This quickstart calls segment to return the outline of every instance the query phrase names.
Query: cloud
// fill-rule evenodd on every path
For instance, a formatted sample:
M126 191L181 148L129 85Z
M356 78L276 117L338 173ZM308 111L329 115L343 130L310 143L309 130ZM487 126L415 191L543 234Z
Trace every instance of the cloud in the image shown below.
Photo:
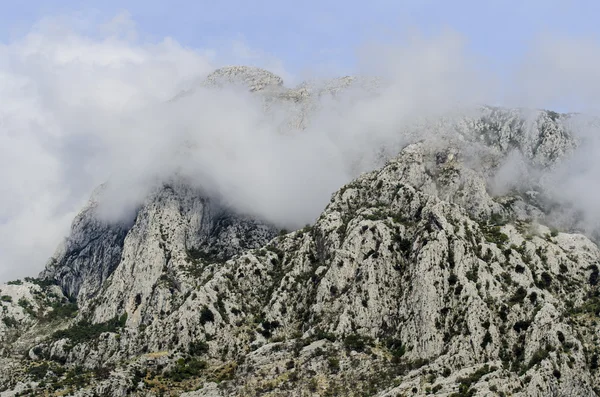
M531 42L528 53L520 63L515 71L514 81L519 85L513 85L512 96L511 100L526 106L542 106L595 113L600 109L600 42L591 37L569 36L561 36L550 33L539 36Z
M121 200L121 187L139 183L146 187L148 177L163 180L176 172L239 211L259 217L282 227L293 228L313 221L324 208L333 192L362 172L370 170L382 164L381 149L386 148L388 155L396 153L409 137L403 133L410 126L477 103L482 99L484 84L464 61L462 41L457 35L432 40L414 39L394 48L374 49L380 54L390 54L377 62L388 67L374 70L384 82L375 96L359 84L338 95L335 100L326 95L320 98L317 106L309 115L310 121L302 131L286 131L282 127L296 109L282 104L273 104L270 112L264 112L263 97L232 88L218 90L200 89L165 106L161 103L131 115L128 131L122 131L109 146L117 146L126 151L117 155L110 163L118 166L114 177L126 180L113 182L117 188L105 194ZM122 208L121 204L110 204L107 208ZM131 131L143 131L143 139ZM119 163L126 158L127 164ZM135 200L128 207L134 207Z
M600 188L598 183L600 172L600 117L587 115L579 115L569 122L569 128L576 133L579 144L575 152L556 165L552 170L546 170L540 178L540 182L549 197L556 205L550 217L554 219L556 225L561 226L566 225L584 232L599 242L600 239Z
M109 180L103 195L103 215L112 221L127 217L153 187L177 174L237 210L291 229L313 221L326 205L334 191L364 171L371 170L410 141L432 133L431 121L443 116L452 117L480 103L498 102L498 87L503 83L470 51L463 37L450 31L431 37L412 35L403 40L381 45L368 45L359 52L359 72L380 77L382 84L376 95L358 85L335 98L322 96L304 131L290 131L286 124L298 109L297 105L275 105L265 113L263 98L234 87L218 90L197 87L191 94L170 100L199 82L225 60L272 67L289 82L296 79L275 56L249 47L236 37L233 47L220 50L186 48L169 37L156 42L141 42L132 21L124 14L95 29L76 21L51 19L43 21L24 37L0 46L0 201L0 280L36 274L68 231L69 224L95 187ZM526 97L528 104L546 103L561 86L563 69L558 67L538 83L530 81L538 64L548 54L544 51L523 62L522 72L514 75L513 87L536 87L546 81L548 85L537 98ZM585 182L592 178L597 163L583 163L587 178L577 184L580 194L589 194ZM505 166L496 181L503 186L519 168L514 166ZM585 102L593 98L593 90L583 86ZM565 180L573 168L568 168L557 180ZM511 90L512 98L524 98L523 94ZM594 70L586 70L587 78L594 78Z
M41 268L60 240L67 234L70 222L93 188L107 178L112 171L106 162L116 155L114 147L121 133L130 150L134 150L132 138L144 136L142 131L125 132L118 126L123 116L154 103L169 99L190 81L208 73L213 69L210 53L187 49L169 39L154 43L136 43L128 33L123 37L113 28L108 35L94 37L78 32L76 24L65 24L63 20L44 20L25 36L10 43L0 44L0 168L0 279L34 274ZM127 21L120 15L120 23Z
M132 21L122 14L100 28L81 31L83 24L46 19L25 36L0 47L0 100L5 104L0 111L0 163L2 186L0 238L0 280L38 272L59 241L67 234L70 221L96 186L108 180L105 215L112 220L124 217L155 184L178 173L240 211L257 216L281 226L294 227L313 221L329 200L331 193L362 171L369 170L381 161L374 148L384 144L396 148L401 142L399 127L411 119L447 109L447 97L457 100L471 95L461 53L462 44L458 37L408 43L391 54L386 64L402 59L398 66L379 71L391 84L375 99L357 90L338 101L323 99L308 128L300 133L282 133L282 123L289 118L292 107L276 108L265 114L261 98L235 89L214 90L198 89L191 95L169 102L178 93L194 85L218 65L216 51L185 48L169 38L153 43L139 42ZM238 43L226 54L256 64L275 65L281 75L294 79L273 56Z

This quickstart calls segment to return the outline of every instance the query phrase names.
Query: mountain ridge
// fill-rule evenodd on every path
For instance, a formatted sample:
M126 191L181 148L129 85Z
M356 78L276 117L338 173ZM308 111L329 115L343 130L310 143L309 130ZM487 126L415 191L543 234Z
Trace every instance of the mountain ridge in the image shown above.
M514 149L536 167L552 167L571 153L578 143L562 120L568 116L538 110L532 117L518 110L484 108L479 118L460 118L448 140L421 138L404 146L379 168L363 174L336 191L315 223L289 233L226 209L194 187L182 183L162 185L143 202L130 226L108 225L98 220L91 204L73 221L73 234L38 278L0 286L2 301L0 331L2 396L60 391L69 395L156 395L209 396L243 395L300 396L308 395L389 396L415 395L466 396L501 395L530 396L599 396L598 348L600 304L598 281L599 248L590 238L542 226L550 213L528 191L491 195L488 183ZM241 80L257 88L272 85L255 82L247 76ZM260 74L278 87L282 85L273 76Z

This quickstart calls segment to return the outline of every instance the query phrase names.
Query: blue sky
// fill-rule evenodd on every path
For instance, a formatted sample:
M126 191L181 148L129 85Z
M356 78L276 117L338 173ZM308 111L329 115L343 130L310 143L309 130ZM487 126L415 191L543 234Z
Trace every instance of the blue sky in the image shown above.
M323 64L342 70L353 70L356 48L365 42L395 40L411 29L427 36L448 28L466 37L467 45L497 68L501 69L522 55L528 43L539 35L554 34L598 39L600 32L596 19L600 12L600 2L592 1L523 0L455 1L389 1L375 0L367 2L330 0L316 1L261 0L257 1L182 1L130 0L80 1L30 0L22 2L4 1L0 18L0 39L5 41L28 32L33 24L43 17L50 16L80 14L100 20L109 19L125 9L135 22L141 39L153 41L169 36L184 45L196 48L217 47L232 40L242 40L249 46L281 59L289 70L296 71Z

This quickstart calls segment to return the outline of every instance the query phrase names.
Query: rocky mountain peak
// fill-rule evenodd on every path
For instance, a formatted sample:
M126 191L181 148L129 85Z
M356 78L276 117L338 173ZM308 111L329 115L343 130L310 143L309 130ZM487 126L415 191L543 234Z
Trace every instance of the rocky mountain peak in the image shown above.
M101 287L105 287L108 278L130 255L135 258L146 253L138 251L140 246L146 250L155 245L163 250L167 238L171 233L178 250L189 255L219 261L224 261L246 250L262 246L276 234L276 229L263 223L234 213L203 195L201 191L180 183L164 185L155 190L138 209L132 224L128 226L104 221L97 211L98 201L93 197L89 205L77 216L72 225L71 234L59 248L39 277L43 279L56 280L66 294L84 301L96 296ZM163 267L168 267L171 257L167 254L155 259L158 275L162 274ZM140 276L147 276L146 272L140 272ZM137 273L136 269L131 269L132 273Z
M416 127L410 140L398 148L382 148L382 165L339 188L314 223L299 230L279 233L274 227L224 207L197 188L184 183L165 184L153 191L137 208L133 222L125 226L101 221L94 198L73 222L72 231L39 278L1 285L0 359L2 395L60 393L68 395L295 396L313 395L326 396L594 396L599 395L600 248L585 235L547 227L554 214L545 203L538 186L497 193L490 186L512 154L517 152L528 168L539 169L556 166L580 144L570 128L570 116L544 111L484 107L461 117L437 121L425 129L441 132L427 135ZM209 81L243 80L259 94L271 95L270 100L303 105L319 94L308 85L287 90L276 76L249 68L228 68L216 72ZM331 86L342 89L355 80L344 78ZM299 107L309 114L312 107Z
M246 86L251 92L264 90L269 87L276 87L283 86L283 79L280 77L266 70L257 67L241 66L226 66L218 69L209 75L204 81L204 85L208 86L217 87L226 84L240 84Z

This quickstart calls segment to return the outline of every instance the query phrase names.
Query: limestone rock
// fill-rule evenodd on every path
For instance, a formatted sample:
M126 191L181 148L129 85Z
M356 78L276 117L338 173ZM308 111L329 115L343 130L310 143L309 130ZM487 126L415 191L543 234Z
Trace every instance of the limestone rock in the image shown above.
M568 116L547 112L484 108L463 117L438 124L448 139L421 137L387 158L380 168L363 174L334 193L329 204L313 225L282 235L266 223L235 213L181 180L152 191L127 227L101 223L95 215L93 202L74 220L72 234L38 279L0 286L2 307L0 329L0 383L8 396L29 390L80 396L105 395L268 396L422 396L429 395L452 396L600 396L599 346L600 329L599 248L588 236L545 227L548 212L538 191L531 189L495 195L488 184L515 149L534 167L554 167L578 145L569 128ZM309 85L288 91L271 75L236 68L218 72L214 79L238 79L264 93L274 86L273 101L306 104L319 92ZM353 79L334 81L331 92L346 89Z

